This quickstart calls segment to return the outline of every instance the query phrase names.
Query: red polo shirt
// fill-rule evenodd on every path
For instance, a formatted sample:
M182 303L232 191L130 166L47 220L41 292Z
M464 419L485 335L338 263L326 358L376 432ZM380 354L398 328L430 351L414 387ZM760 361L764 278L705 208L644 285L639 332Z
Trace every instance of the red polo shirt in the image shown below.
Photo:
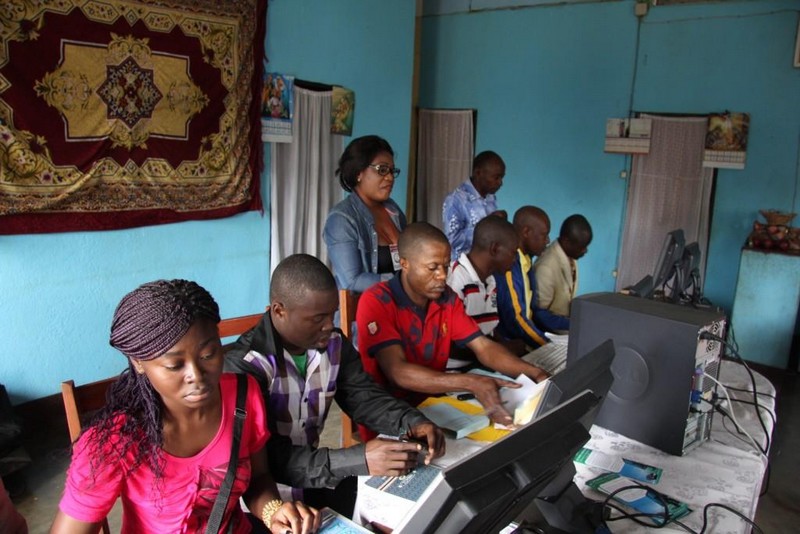
M428 302L427 310L417 307L410 299L402 287L400 274L388 281L373 285L360 297L356 313L359 351L365 369L377 383L384 386L395 396L406 400L416 407L427 395L410 392L390 386L380 369L374 356L380 350L388 346L398 344L402 346L407 361L441 371L445 370L452 342L462 347L482 334L475 321L466 314L462 302L448 286L438 300Z

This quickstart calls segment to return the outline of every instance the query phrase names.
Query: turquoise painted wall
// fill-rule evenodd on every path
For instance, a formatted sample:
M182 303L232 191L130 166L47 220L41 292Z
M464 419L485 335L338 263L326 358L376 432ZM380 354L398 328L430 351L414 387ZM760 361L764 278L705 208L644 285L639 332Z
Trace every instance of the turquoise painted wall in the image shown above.
M262 311L268 295L270 216L251 212L220 220L182 223L109 232L69 233L42 235L0 236L0 320L3 342L0 352L0 382L5 384L15 404L59 392L61 381L70 378L81 384L119 373L126 366L122 356L108 345L108 332L112 313L121 296L141 283L159 278L186 278L198 281L215 296L225 317ZM386 137L398 153L398 165L406 166L410 123L411 81L415 3L399 0L377 4L364 0L312 0L274 0L269 7L267 45L272 68L310 80L344 85L357 91L355 134L377 133ZM398 180L396 200L405 204L405 182ZM262 176L265 203L268 207L269 175Z
M746 169L718 171L705 290L710 299L731 311L742 247L761 208L797 212L800 208L798 162L800 147L800 68L793 68L792 59L797 32L800 1L728 2L697 6L652 10L642 30L642 46L634 108L664 112L742 111L751 113Z
M267 43L268 69L294 76L304 80L344 86L355 91L356 103L353 136L344 139L345 146L353 137L375 134L385 138L395 151L395 164L404 171L395 182L393 199L405 207L409 150L412 90L414 29L416 10L413 0L383 0L377 3L366 0L275 0L270 3L268 18L269 22Z
M567 4L518 9L473 11L478 3L459 0L432 2L423 21L420 106L478 109L476 150L494 149L503 156L507 164L506 183L498 194L499 205L512 212L523 204L536 204L549 211L556 236L562 218L577 211L585 214L595 228L595 240L581 263L581 292L612 290L624 215L627 182L618 175L628 164L626 157L602 152L605 118L626 116L631 98L634 110L670 113L703 113L726 110L751 112L751 130L746 170L720 170L717 182L708 264L707 297L731 311L741 247L761 207L797 211L798 145L800 138L800 70L791 66L800 9L796 0L768 1L731 1L682 6L655 6L641 23L638 63L635 59L637 22L631 1ZM479 2L482 7L508 5L508 1ZM630 94L636 65L636 89Z

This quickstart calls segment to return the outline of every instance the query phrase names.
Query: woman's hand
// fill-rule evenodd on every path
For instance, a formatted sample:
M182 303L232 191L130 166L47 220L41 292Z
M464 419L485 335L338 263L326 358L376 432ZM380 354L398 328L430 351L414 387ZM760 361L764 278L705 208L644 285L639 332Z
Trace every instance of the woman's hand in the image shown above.
M316 532L320 529L321 515L317 509L307 506L301 501L284 502L282 506L272 515L269 527L270 531L274 534L311 534Z

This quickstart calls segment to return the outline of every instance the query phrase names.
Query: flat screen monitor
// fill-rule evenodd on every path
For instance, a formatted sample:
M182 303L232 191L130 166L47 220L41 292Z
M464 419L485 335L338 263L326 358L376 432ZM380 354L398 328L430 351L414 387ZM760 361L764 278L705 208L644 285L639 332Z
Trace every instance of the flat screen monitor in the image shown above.
M611 368L616 353L613 340L608 339L578 359L568 360L566 368L549 379L551 383L545 392L541 404L540 413L545 413L565 401L586 390L592 391L602 402L612 385L614 378Z
M678 229L668 233L666 237L653 274L653 286L655 290L664 287L673 276L678 265L681 260L685 243L684 230Z
M551 410L547 413L468 457L443 470L431 484L415 506L394 532L398 534L492 533L503 529L534 501L538 494L556 478L565 466L573 467L572 460L575 454L591 438L585 425L597 412L600 400L593 393L586 391Z
M676 272L675 280L671 289L670 298L673 302L688 301L695 301L700 299L702 295L702 291L700 275L701 252L698 242L693 242L684 247Z
M668 233L664 241L653 271L652 275L647 275L635 284L625 289L632 295L644 298L652 298L656 290L663 288L668 281L672 278L682 257L685 241L684 232L679 228Z

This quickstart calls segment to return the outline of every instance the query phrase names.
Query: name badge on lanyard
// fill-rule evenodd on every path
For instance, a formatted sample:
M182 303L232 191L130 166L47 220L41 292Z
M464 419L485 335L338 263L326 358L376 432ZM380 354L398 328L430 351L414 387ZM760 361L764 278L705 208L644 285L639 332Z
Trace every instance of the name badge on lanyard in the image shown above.
M389 244L389 248L393 265L393 271L399 271L401 268L400 263L400 259L399 250L397 244Z

